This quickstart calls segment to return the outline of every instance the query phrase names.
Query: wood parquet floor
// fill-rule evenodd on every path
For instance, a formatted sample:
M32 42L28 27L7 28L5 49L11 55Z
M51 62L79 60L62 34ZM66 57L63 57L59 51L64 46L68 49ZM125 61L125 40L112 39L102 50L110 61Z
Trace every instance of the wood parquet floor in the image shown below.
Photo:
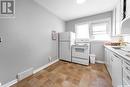
M112 84L111 79L108 72L107 72L106 68L104 64L92 64L88 66L81 65L79 64L71 63L63 61L60 61L56 63L43 70L23 80L12 86L10 87L112 87Z

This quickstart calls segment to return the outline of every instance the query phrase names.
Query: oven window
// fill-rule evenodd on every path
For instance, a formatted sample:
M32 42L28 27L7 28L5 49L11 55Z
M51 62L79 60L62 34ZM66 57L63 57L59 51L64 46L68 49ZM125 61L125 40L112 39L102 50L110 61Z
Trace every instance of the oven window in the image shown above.
M75 51L78 52L84 53L84 48L75 48Z

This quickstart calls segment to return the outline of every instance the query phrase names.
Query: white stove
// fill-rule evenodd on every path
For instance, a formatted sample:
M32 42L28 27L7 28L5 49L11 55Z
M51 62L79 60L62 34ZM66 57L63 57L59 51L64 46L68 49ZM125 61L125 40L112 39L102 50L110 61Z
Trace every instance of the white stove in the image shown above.
M90 47L90 43L88 42L82 43L84 42L77 42L75 46L74 44L72 47L72 62L86 65L89 65L89 57Z

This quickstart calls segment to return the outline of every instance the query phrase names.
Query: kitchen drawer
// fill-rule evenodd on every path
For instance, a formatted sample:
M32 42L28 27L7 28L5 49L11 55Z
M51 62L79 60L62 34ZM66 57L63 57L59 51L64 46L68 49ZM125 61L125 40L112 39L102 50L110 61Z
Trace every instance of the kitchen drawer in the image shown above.
M123 84L126 85L130 85L130 74L128 74L124 69L123 72ZM126 84L127 83L129 84Z
M126 61L123 61L123 69L129 73L130 75L130 63Z
M125 80L123 78L123 87L130 87L129 83Z
M89 59L85 59L75 58L73 56L72 61L72 62L81 64L88 65L89 65Z
M84 53L76 52L72 52L72 56L82 58L89 58L89 52Z

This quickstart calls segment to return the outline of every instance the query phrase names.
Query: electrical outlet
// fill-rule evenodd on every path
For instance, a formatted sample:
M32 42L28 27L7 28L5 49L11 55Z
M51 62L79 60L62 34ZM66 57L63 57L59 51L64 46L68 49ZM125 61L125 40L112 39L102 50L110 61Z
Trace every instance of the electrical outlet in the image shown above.
M49 57L49 61L50 63L52 61L52 57L49 56L48 59Z

